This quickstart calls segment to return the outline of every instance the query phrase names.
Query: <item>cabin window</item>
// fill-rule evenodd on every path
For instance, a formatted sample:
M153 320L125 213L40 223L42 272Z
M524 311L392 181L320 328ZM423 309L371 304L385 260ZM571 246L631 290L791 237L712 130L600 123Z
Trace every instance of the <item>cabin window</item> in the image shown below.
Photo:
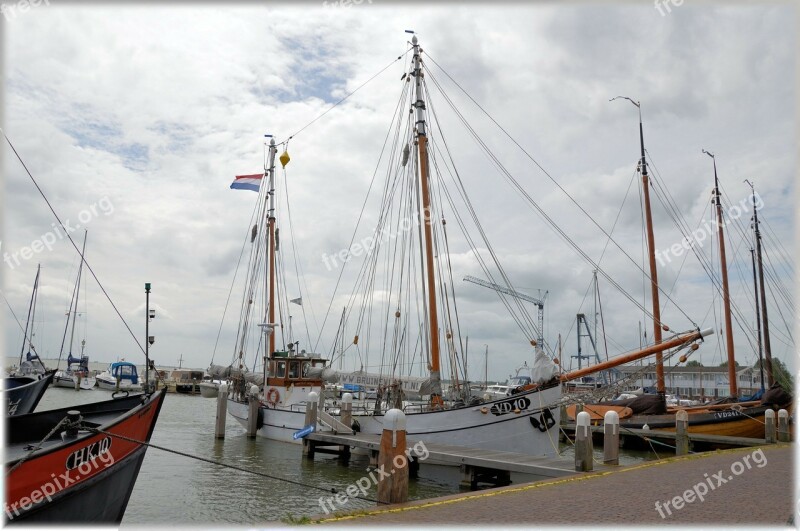
M284 378L286 375L286 362L284 361L279 361L278 363L277 361L276 377L280 378Z
M298 378L299 376L299 363L295 361L291 362L290 361L289 370L289 378Z

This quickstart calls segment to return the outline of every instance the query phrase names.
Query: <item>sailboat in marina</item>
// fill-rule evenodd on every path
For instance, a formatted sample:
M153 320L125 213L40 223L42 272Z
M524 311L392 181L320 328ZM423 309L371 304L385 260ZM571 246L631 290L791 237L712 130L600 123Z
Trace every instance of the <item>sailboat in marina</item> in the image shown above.
M720 263L720 280L711 279L722 295L729 392L729 397L706 404L695 406L666 406L663 360L656 358L657 394L616 401L586 404L584 407L598 423L602 420L604 412L612 409L620 413L620 426L624 428L642 428L646 426L653 431L675 432L675 416L678 411L685 411L688 415L688 432L695 433L755 438L764 438L764 415L767 410L792 409L793 397L770 378L768 391L762 388L762 395L759 400L740 399L739 395L731 312L731 304L724 228L727 224L724 218L715 157L711 152L702 151L713 159L714 185L712 192L712 204L715 212ZM657 345L661 340L661 333L659 293L652 220L649 197L649 182L643 137L640 104L623 96L639 108L639 119L641 154L640 169L642 177L643 197L646 218L652 293L654 338ZM754 227L760 252L757 209L753 198ZM767 355L767 372L771 377L771 358ZM766 311L762 277L762 310ZM574 419L575 409L573 405L567 413ZM684 354L679 361L684 362L688 359Z
M78 303L82 274L87 235L85 230L83 246L75 287L69 308L59 356L59 364L63 351L67 332L71 327L66 370L57 370L53 380L53 386L87 390L93 389L97 383L95 377L90 374L88 366L89 357L84 355L86 339L81 340L81 357L73 357L72 352L74 342L75 330L78 314Z
M565 373L544 351L531 333L525 348L534 347L530 382L510 397L471 397L452 278L443 205L449 198L431 174L440 171L437 149L443 148L430 135L431 116L421 50L416 34L411 41L413 56L411 69L403 75L405 106L401 112L408 121L397 121L398 145L393 149L380 217L371 241L378 242L383 234L393 234L384 250L396 259L377 260L377 251L368 250L346 313L357 323L352 347L366 358L371 341L379 344L380 373L371 375L367 358L358 371L364 379L332 368L327 357L303 351L289 343L276 350L276 336L284 322L276 320L276 287L284 285L276 273L275 159L278 147L272 139L262 181L269 182L263 197L259 248L263 258L250 258L255 267L249 278L267 282L261 293L248 285L242 313L249 313L251 330L257 316L262 332L253 356L264 360L262 385L244 380L246 343L240 330L232 370L233 387L228 399L228 411L245 427L250 421L250 402L257 401L257 435L276 440L297 443L296 433L305 428L305 409L310 402L319 400L319 429L381 434L385 412L390 408L405 408L408 436L426 442L546 456L557 453L559 409L562 404L562 384L597 371L673 349L693 348L710 330L679 333L652 346L619 357L598 368ZM325 384L376 384L376 395L372 405L353 411L353 425L345 426L336 417L336 405L324 400ZM387 263L387 279L376 281L377 264ZM250 308L260 295L267 302L262 314ZM407 390L415 390L422 400L409 403ZM371 313L384 313L386 321L372 323ZM427 367L427 374L414 374L414 367ZM416 223L417 239L408 227ZM508 278L494 259L506 284Z
M31 297L26 325L23 331L23 342L20 354L20 367L2 380L5 398L7 416L20 415L30 413L35 409L51 382L54 374L52 370L48 371L37 354L33 344L33 328L31 323L34 321L41 266L38 266ZM28 352L23 362L23 355L27 347Z

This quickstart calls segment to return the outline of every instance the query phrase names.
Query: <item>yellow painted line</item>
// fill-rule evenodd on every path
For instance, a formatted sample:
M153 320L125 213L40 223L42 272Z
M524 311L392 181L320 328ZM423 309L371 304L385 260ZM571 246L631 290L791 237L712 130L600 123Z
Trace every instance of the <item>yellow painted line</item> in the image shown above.
M750 453L760 449L772 449L785 448L787 444L778 444L765 447L749 448L737 448L663 459L606 471L589 473L579 476L572 476L564 479L539 481L518 487L493 489L479 494L465 495L460 497L389 509L381 509L329 518L313 521L318 524L328 523L378 515L396 513L463 502L476 499L485 498L506 494L527 491L545 487L598 478L613 474L638 470L683 461L699 459L730 453Z

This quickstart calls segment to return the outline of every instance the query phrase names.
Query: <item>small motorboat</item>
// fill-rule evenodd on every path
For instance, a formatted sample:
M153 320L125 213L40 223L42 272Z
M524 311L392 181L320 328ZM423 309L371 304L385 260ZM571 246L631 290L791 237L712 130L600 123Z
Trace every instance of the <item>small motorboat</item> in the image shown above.
M139 394L112 400L72 406L61 409L15 416L7 419L5 450L6 490L5 511L6 523L118 524L122 519L142 463L161 408L165 394L163 390L149 396Z
M105 390L114 391L142 391L142 386L139 382L137 367L132 363L124 361L116 362L110 364L107 370L97 375L96 379L98 387Z
M210 375L206 375L203 379L198 385L200 393L203 398L216 398L218 394L219 387L222 381L213 379Z

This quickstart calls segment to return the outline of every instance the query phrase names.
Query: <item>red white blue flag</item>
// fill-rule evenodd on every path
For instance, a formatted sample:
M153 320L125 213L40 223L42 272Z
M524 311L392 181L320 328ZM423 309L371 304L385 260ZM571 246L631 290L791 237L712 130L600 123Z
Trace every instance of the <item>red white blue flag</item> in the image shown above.
M254 174L252 175L246 175L236 176L234 181L230 186L231 189L237 189L250 190L258 192L264 174Z

